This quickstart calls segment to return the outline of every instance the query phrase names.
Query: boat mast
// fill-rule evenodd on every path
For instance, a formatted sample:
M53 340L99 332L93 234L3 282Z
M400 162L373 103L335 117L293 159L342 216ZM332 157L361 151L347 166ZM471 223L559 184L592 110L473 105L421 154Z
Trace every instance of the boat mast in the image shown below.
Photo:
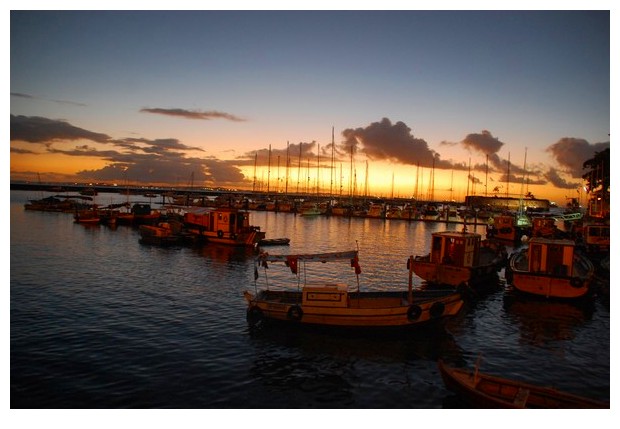
M469 158L468 173L467 177L467 181L466 196L469 196L469 188L471 173L471 158Z
M254 170L254 174L253 187L252 191L255 192L256 190L256 175L257 157L257 152L255 152Z
M368 160L366 160L366 165L365 178L364 197L367 198L368 198L369 194L368 189L368 175L369 173Z
M288 193L288 189L289 169L290 160L289 151L289 143L287 140L287 148L286 165L286 169L285 188L285 195L286 197Z
M271 150L271 144L269 145L268 160L268 168L267 191L267 195L269 195L270 189L270 176Z
M302 142L300 142L299 145L299 151L298 166L297 185L297 194L299 194L299 190L301 173L301 168L302 148Z
M276 194L280 192L279 186L280 182L280 155L278 155L277 160L277 181Z
M509 195L510 174L510 151L508 155L507 175L507 181L506 194L507 199Z
M319 187L320 167L320 146L317 142L317 176L316 181L317 187L316 185L316 190L317 204L319 201Z
M334 128L332 125L332 147L331 145L332 153L331 159L330 178L330 198L333 199L333 189L335 172L334 167L335 158L333 157L335 156L334 151L335 151L334 146Z
M350 181L349 185L350 189L349 190L349 195L352 202L353 196L353 179L354 181L353 174L353 145L351 145L350 152Z
M489 195L487 193L488 187L487 188L488 183L488 154L486 154L486 164L485 181L485 197Z

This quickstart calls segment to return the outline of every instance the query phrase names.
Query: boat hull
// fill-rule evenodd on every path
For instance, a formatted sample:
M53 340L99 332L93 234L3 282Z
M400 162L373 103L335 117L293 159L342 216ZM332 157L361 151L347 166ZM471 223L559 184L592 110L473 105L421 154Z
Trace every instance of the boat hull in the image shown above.
M437 264L422 260L414 260L413 265L413 269L416 275L429 283L454 286L458 287L464 284L471 286L483 283L496 276L501 265L497 264L491 264L483 266L471 267L462 267L445 264Z
M561 278L548 275L523 272L513 271L512 276L512 284L514 288L521 292L541 296L548 298L573 299L584 297L589 293L590 287L590 281L581 279L577 277L571 278L567 277Z
M523 408L556 409L611 408L609 403L595 400L575 395L555 389L503 378L481 373L476 370L448 367L441 359L438 364L445 386L471 405L478 408Z
M579 255L575 255L574 263L575 268L582 267L572 276L566 276L543 272L532 272L526 269L520 268L528 265L528 250L524 249L510 256L508 270L506 274L507 282L513 286L517 291L527 294L539 296L547 298L570 299L576 299L585 297L590 293L593 276L593 268L590 262Z
M339 293L333 290L325 290L325 292L313 292L304 303L300 292L283 292L262 291L255 297L246 291L246 298L248 302L248 322L253 325L264 320L272 320L307 325L366 328L377 327L403 327L423 324L456 315L462 307L463 301L460 294L452 292L430 293L415 291L412 303L408 303L407 292L383 292Z

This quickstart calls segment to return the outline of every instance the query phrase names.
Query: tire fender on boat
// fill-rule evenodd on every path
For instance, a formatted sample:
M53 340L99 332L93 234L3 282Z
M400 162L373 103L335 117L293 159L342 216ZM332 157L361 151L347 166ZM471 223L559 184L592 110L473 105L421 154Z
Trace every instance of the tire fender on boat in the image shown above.
M231 233L230 236L230 237L232 240L236 240L237 237L235 233Z
M223 230L218 230L217 233L217 237L219 238L223 238L224 232L223 234Z
M571 286L576 288L580 288L584 286L584 283L582 279L578 277L573 277L572 279L571 277L570 284Z
M416 305L410 305L407 311L407 317L409 321L416 321L421 316L422 310L420 306Z
M298 305L294 305L289 308L287 315L288 319L295 321L299 321L301 320L303 315L303 311L301 307Z
M261 308L260 308L256 305L254 305L249 308L248 308L246 316L247 321L250 325L251 326L255 326L261 323L264 319L264 314Z
M445 304L442 302L437 302L433 303L429 310L431 318L437 318L443 315L443 314L445 310Z

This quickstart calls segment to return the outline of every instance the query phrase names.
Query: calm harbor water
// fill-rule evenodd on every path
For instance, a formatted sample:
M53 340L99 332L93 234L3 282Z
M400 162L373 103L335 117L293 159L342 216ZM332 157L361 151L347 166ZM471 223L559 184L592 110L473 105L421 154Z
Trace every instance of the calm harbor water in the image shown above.
M140 244L138 229L127 227L85 226L74 223L71 214L24 211L24 202L42 196L37 192L11 191L10 217L10 408L339 408L461 408L466 406L444 386L436 365L439 358L459 366L472 366L481 353L483 371L556 387L577 394L608 401L610 397L610 298L601 295L586 304L554 303L525 299L513 293L500 278L497 290L469 301L461 313L441 326L390 335L357 333L345 336L326 331L280 329L248 330L243 292L254 288L254 252L218 246L164 248ZM427 253L432 231L457 228L457 225L389 220L299 216L283 213L251 212L251 223L262 227L268 238L289 237L292 245L267 249L272 253L315 252L360 249L360 290L407 287L406 257ZM98 204L122 201L121 195L98 195Z

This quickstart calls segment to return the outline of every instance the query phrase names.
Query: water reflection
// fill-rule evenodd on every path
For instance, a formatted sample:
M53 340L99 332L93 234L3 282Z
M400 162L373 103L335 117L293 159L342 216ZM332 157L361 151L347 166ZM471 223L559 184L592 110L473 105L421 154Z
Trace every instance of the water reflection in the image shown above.
M509 317L519 328L520 338L523 343L533 345L539 345L558 340L573 340L576 336L576 330L592 317L594 310L594 305L592 301L572 302L565 302L551 301L521 296L508 290L504 297L504 308Z

